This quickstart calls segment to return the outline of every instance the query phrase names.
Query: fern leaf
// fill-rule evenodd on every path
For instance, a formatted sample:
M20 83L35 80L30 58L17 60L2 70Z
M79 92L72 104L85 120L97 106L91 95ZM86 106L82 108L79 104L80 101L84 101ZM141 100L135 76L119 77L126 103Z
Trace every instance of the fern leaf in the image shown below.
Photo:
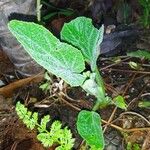
M54 141L52 137L51 139L50 133L40 133L37 135L37 139L42 143L44 147L49 147L53 145L54 143Z
M47 124L50 120L50 116L49 115L45 115L47 116L44 116L41 120L40 126L37 128L39 132L44 132L46 130L46 126Z
M27 107L26 109L24 105L22 105L19 101L16 105L16 110L17 114L21 120L22 119L23 119L27 113Z
M37 113L33 113L33 114L32 116L32 112L28 111L26 107L22 104L19 102L16 104L16 109L17 115L18 115L21 120L22 118L23 123L29 128L32 130L37 125L38 115Z
M38 127L37 129L39 132L38 136L37 134L37 139L42 143L44 147L49 147L56 143L56 144L60 145L55 149L58 150L71 150L74 144L74 140L72 137L71 131L66 127L63 130L62 127L62 123L59 121L54 121L51 126L49 132L46 128L48 121L49 123L50 117L49 115L44 116L41 120L40 124L38 124L38 113L34 112L32 115L32 112L27 110L24 105L19 102L16 105L16 111L20 119L22 119L25 125L32 130L33 129L36 127Z
M74 141L75 141L72 137L71 131L67 129L69 128L65 127L63 130L63 136L61 136L60 141L60 145L62 145L55 149L58 150L69 150L73 147L74 143Z

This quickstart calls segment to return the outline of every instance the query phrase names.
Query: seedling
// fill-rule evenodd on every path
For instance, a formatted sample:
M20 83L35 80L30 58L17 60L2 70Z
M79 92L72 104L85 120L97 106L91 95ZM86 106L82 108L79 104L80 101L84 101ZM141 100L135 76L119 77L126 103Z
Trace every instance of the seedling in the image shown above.
M48 73L47 71L44 76L44 78L46 81L46 82L41 84L39 88L43 90L41 91L44 91L47 95L48 92L51 93L52 80L49 74Z
M94 111L98 110L100 107L108 105L111 100L106 94L104 84L96 63L98 57L100 53L100 45L103 39L104 28L103 26L99 29L95 28L92 24L92 20L88 18L84 17L78 17L70 22L65 24L62 29L61 34L61 41L58 39L50 32L42 26L34 23L25 22L14 20L10 21L8 26L13 35L14 35L23 46L33 59L51 73L62 79L72 87L81 86L87 93L95 96L96 100L95 104L92 111L83 110L78 114L77 123L77 128L78 132L81 136L91 148L91 149L100 150L104 149L104 140L101 123L101 119L99 114ZM125 108L123 101L124 99L120 96L112 103L116 104L122 108ZM89 65L91 69L85 72L85 62ZM118 104L121 98L121 105Z
M56 149L57 150L69 150L73 147L74 143L74 138L73 140L71 132L67 127L63 128L62 129L62 125L60 121L54 121L51 126L49 130L47 130L47 124L50 120L50 116L48 115L47 115L42 118L40 123L38 123L38 113L34 112L32 115L32 112L28 110L27 109L24 105L19 102L16 105L16 111L20 119L22 119L25 125L32 130L35 128L37 129L39 133L38 132L37 139L42 142L43 146L48 147L53 146L51 145L56 144L58 145Z

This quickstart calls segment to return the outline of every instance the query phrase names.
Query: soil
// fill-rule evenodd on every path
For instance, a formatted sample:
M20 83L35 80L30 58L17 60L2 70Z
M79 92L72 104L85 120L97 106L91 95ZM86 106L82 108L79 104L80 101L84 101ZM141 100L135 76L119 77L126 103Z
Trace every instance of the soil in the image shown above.
M21 90L18 90L15 92L13 97L9 98L0 97L1 101L1 116L0 114L1 120L1 130L0 135L1 149L6 150L13 149L22 150L23 148L26 150L41 150L45 149L36 138L36 131L31 131L25 127L25 126L18 118L16 114L14 109L14 105L16 101L21 100L27 104L29 109L34 111L38 111L41 116L48 114L52 117L52 120L61 120L64 126L67 125L72 131L73 135L76 139L74 148L78 150L82 141L81 137L77 133L76 126L75 126L78 113L80 109L85 109L90 110L94 103L93 97L86 96L83 90L79 88L74 88L66 87L65 89L69 98L63 98L58 96L54 98L50 98L40 91L39 86L40 82L39 84L35 83L30 83L24 87L20 87ZM107 93L113 97L117 94L121 95L124 93L128 107L128 111L124 111L118 108L113 117L113 121L107 127L105 134L105 138L107 146L107 149L125 149L127 143L129 142L138 144L148 150L150 145L149 145L147 137L149 134L149 130L148 126L150 125L149 118L150 120L150 112L149 108L142 108L138 107L139 101L144 100L148 100L150 91L150 83L149 69L146 67L144 67L144 71L137 71L130 69L127 63L132 59L128 59L118 64L114 64L109 58L101 58L101 62L99 62L103 76L106 86ZM99 113L103 121L102 120L104 129L110 117L114 111L115 106L108 106L100 110ZM41 104L47 104L48 108L43 108ZM145 64L149 65L149 62L143 61L143 65ZM40 94L34 94L36 93L42 93ZM147 129L143 129L147 127Z
M60 120L64 126L68 126L73 134L75 141L74 149L77 150L82 148L83 141L77 132L76 123L77 115L81 109L91 110L94 104L94 97L87 96L83 90L79 88L72 88L63 84L63 90L61 91L55 87L55 83L61 81L54 76L53 88L51 92L45 93L39 88L41 84L45 82L45 79L41 76L30 78L23 80L16 75L13 65L6 56L4 58L4 54L1 50L0 54L0 81L2 82L0 90L0 150L53 150L57 147L55 146L45 149L36 137L37 133L36 130L30 131L18 118L15 111L15 105L17 101L22 101L32 111L37 111L40 117L50 113L52 120ZM118 95L124 95L127 105L127 110L124 110L117 108L113 105L103 108L98 111L102 119L102 124L104 131L106 150L125 150L131 143L131 150L135 144L138 144L141 150L150 150L150 107L141 107L140 103L144 101L150 102L150 61L142 59L132 58L126 56L114 57L119 58L117 64L114 60L114 58L101 56L98 61L98 65L104 80L106 88L106 92L110 97L114 97ZM137 42L136 48L142 47L144 49L150 50L149 37L148 30L142 29L143 35ZM57 30L55 34L58 34L63 23L64 19L54 19L54 21L50 24L54 26L52 30ZM137 62L142 66L139 70L132 69L128 63L132 61ZM9 95L1 89L5 87L5 91L9 88ZM63 96L61 92L65 93ZM55 94L54 97L50 95ZM1 69L2 68L9 68L7 69Z

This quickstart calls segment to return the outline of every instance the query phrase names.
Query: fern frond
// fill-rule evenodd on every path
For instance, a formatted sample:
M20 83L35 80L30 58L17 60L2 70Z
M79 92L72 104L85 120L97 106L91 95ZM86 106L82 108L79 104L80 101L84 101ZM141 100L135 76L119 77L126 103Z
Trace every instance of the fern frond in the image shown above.
M37 128L40 133L43 132L47 131L46 130L46 126L47 124L50 120L50 115L48 115L44 116L41 120L41 122L38 128Z
M18 115L21 120L22 118L22 120L26 126L32 130L33 129L34 129L37 124L38 118L38 114L36 113L31 114L33 113L29 111L28 111L26 107L22 104L19 102L16 104L16 109L17 115Z
M63 134L60 139L60 145L62 145L55 149L58 150L68 150L72 148L74 144L74 141L76 140L72 139L72 134L70 130L69 131L67 127L66 126L63 130Z
M63 130L62 127L62 123L59 121L54 121L51 126L50 129L50 131L47 130L47 124L50 120L50 115L47 115L42 118L40 124L36 121L38 121L38 113L34 112L32 115L32 112L27 110L27 109L24 105L19 102L16 105L16 111L20 119L22 119L22 120L26 126L32 130L33 129L36 127L39 132L38 136L37 134L37 139L42 143L44 147L49 147L56 143L59 146L55 149L58 150L71 150L74 144L74 139L72 138L72 134L70 130L66 127Z

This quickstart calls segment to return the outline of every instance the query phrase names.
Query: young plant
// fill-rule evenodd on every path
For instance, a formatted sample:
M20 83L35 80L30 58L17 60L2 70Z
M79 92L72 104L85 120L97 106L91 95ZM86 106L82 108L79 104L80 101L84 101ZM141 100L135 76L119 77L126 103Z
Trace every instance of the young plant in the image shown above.
M150 0L139 0L140 5L143 7L143 13L141 17L141 21L144 27L145 27L149 28L150 26Z
M53 82L50 75L49 75L47 71L44 76L44 80L45 78L46 82L42 83L39 88L43 90L41 91L44 91L47 95L47 93L51 93L51 89L52 83Z
M56 150L68 150L72 149L72 148L74 144L74 140L72 137L71 131L66 127L63 129L62 130L62 125L60 121L54 121L51 126L49 130L47 130L47 124L50 120L50 116L48 115L47 115L42 118L40 123L38 123L38 113L34 112L32 115L32 112L27 110L27 109L24 105L19 102L17 102L16 107L16 111L20 119L22 119L25 125L32 130L35 128L37 129L39 133L38 132L37 138L44 146L45 147L49 147L53 145L53 144L57 144Z
M80 86L89 94L96 96L96 101L92 111L83 110L78 114L77 123L77 129L80 135L93 150L103 149L105 144L104 145L104 140L101 123L101 119L98 113L94 112L102 106L106 106L110 102L110 98L105 94L105 89L103 81L98 69L96 62L98 57L100 53L100 45L103 39L104 27L102 26L99 30L92 25L92 20L88 18L84 17L78 17L70 22L65 24L61 32L61 41L58 39L50 32L42 26L34 23L25 22L14 20L9 22L8 26L13 35L14 35L23 46L33 59L47 70L56 76L61 78L72 87ZM85 71L85 63L89 64L91 69L89 71ZM116 103L118 106L118 100L124 100L120 97L116 99ZM125 103L122 103L120 107L125 108L122 105Z

